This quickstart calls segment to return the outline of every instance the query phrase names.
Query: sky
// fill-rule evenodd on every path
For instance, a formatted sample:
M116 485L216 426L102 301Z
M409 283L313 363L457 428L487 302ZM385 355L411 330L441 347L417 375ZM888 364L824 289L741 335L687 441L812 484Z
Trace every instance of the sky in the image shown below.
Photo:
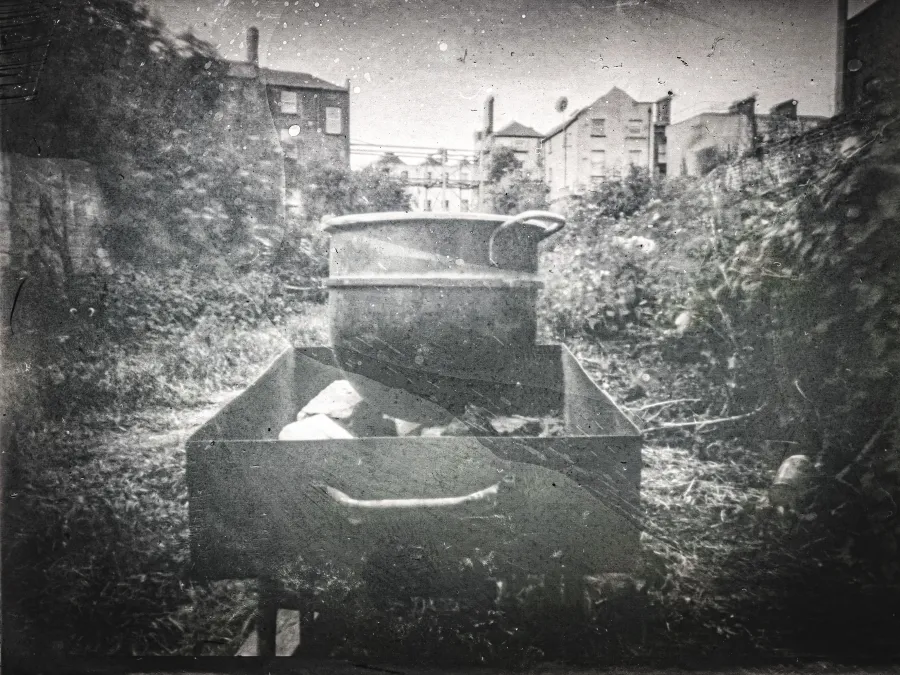
M177 33L187 30L212 43L226 59L246 59L246 27L253 25L260 30L260 62L266 67L307 72L339 85L351 80L351 142L473 149L473 133L482 126L484 102L489 93L495 96L495 129L515 120L543 133L617 85L638 100L654 100L673 92L673 122L756 93L760 112L789 98L799 101L799 114L833 115L835 75L837 0L148 0L148 5ZM851 16L873 0L850 0ZM557 112L554 105L563 96L569 103L564 113ZM367 163L372 157L353 157L354 166Z

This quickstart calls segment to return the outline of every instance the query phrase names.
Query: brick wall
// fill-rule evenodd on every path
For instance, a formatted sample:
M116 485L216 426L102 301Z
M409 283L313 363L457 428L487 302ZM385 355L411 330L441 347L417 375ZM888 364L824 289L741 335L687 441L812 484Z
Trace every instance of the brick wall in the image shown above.
M775 187L795 178L813 164L821 166L830 159L839 157L841 146L845 139L860 132L866 123L859 117L848 117L833 120L795 137L762 145L756 157L748 157L717 167L701 179L704 186L712 190L740 190L746 187L759 185Z

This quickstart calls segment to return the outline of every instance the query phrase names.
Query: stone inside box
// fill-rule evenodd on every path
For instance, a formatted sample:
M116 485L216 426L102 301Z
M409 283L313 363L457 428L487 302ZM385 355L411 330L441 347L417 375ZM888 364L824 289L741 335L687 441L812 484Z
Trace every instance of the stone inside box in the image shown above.
M565 424L558 410L548 410L542 415L521 415L513 402L502 397L492 398L473 392L478 401L467 402L456 415L447 412L446 419L424 423L396 417L396 408L392 408L393 415L386 414L379 405L378 400L367 400L348 380L335 380L322 390L298 412L297 420L284 427L279 435L279 440L304 440L379 437L432 437L465 436L500 437L556 437L565 435Z

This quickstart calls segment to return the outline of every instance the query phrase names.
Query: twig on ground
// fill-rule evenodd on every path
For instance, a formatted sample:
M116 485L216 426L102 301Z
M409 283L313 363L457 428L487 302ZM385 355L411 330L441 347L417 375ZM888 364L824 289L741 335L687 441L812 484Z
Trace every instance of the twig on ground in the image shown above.
M693 478L685 491L682 496L682 499L685 500L693 487L696 481L696 478Z
M873 449L878 438L882 435L893 418L893 415L887 417L877 431L873 435L854 459L849 462L835 477L836 480L843 483L847 483L844 479L853 466L857 464L869 454Z
M682 399L677 399L649 404L638 408L628 408L633 412L641 412L652 408L684 402L698 402L702 399L694 398L680 398Z
M755 410L748 413L726 417L717 418L709 420L702 420L686 422L666 423L656 427L652 427L642 430L642 433L650 433L677 428L695 427L700 428L714 424L719 424L734 421L752 416L760 412L766 406L761 406Z

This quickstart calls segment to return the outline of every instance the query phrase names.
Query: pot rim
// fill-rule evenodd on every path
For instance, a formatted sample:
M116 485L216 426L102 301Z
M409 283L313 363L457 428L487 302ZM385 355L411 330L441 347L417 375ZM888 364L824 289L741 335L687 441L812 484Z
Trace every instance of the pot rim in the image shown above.
M370 225L382 224L388 222L433 221L476 221L499 224L509 220L511 216L474 212L462 212L458 213L448 212L401 212L385 212L353 214L332 218L326 221L321 225L321 229L326 232L351 229L360 229Z

